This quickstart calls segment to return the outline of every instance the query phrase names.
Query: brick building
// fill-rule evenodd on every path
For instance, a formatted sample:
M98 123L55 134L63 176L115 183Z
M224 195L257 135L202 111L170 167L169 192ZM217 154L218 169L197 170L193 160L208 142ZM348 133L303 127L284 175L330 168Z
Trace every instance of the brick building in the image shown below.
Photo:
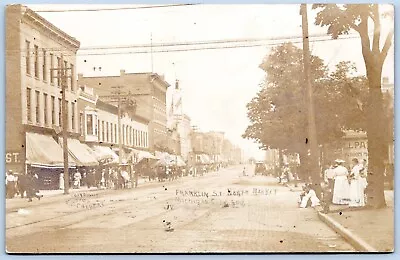
M139 117L149 121L148 128L148 146L150 151L155 151L157 145L166 145L167 136L167 131L166 126L167 122L166 107L166 93L167 89L170 85L165 81L163 77L155 73L126 73L122 69L119 76L85 77L81 74L78 75L78 84L93 88L100 98L106 102L116 105L117 101L115 96L113 86L122 86L121 92L123 96L132 98L136 104L135 114Z
M26 166L34 167L40 174L39 178L58 178L51 169L57 168L61 169L63 165L63 156L61 146L57 143L61 130L61 81L54 69L60 68L62 65L69 69L67 73L69 77L66 83L66 98L68 110L68 131L71 138L79 138L77 103L77 87L75 73L76 53L80 45L79 41L68 35L33 11L23 5L11 5L6 8L6 134L6 168L25 173ZM70 158L71 167L74 165L74 160Z

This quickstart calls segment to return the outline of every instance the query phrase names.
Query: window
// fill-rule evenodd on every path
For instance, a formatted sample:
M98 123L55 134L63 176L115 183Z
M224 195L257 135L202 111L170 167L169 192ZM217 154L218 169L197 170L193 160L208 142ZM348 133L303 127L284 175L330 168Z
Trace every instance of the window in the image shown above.
M45 49L41 50L43 51L43 58L42 69L43 77L43 81L47 81L47 70L46 53Z
M71 129L74 130L75 130L75 103L71 102L71 124L72 122Z
M110 123L106 122L106 132L105 133L106 137L106 141L109 142L109 124Z
M125 144L126 140L126 134L125 136L126 130L126 129L124 125L123 125L122 129L123 141L122 139L123 142L121 143Z
M134 130L134 145L137 146L138 146L138 131L136 130Z
M35 77L38 78L39 78L39 49L37 45L34 45L34 69Z
M43 103L44 109L44 124L47 125L48 123L48 106L47 108L48 104L48 96L45 92L43 95L44 101L44 105Z
M31 113L31 89L29 88L27 88L26 105L27 103L27 120L28 122L32 122Z
M86 120L87 124L87 128L86 126L87 131L86 134L89 135L93 135L93 116L92 114L88 114L86 115L87 121Z
M56 69L57 73L57 86L59 86L60 88L61 84L61 69L60 71L61 67L61 58L59 57L57 57L57 71Z
M70 64L70 83L71 91L75 92L73 91L75 91L74 80L74 65L72 64Z
M114 139L113 130L113 125L114 124L110 123L110 142L113 143L114 142L113 137Z
M100 140L100 129L99 131L100 125L100 120L97 120L97 128L95 132L97 134L98 138L99 142Z
M117 131L117 126L115 123L114 128L114 132L115 138L114 139L117 144L117 139L118 141L117 136L118 132Z
M148 147L148 140L147 135L148 135L146 131L145 134L145 142L144 146L147 147Z
M82 137L84 134L84 116L83 112L80 112L79 118L80 134Z
M54 69L53 71L54 67L54 56L51 52L50 55L50 83L53 84L54 84Z
M141 131L138 131L138 146L141 147Z
M36 119L36 123L39 124L40 122L40 113L39 115L40 111L40 93L39 91L35 91L36 104L34 105L36 105L35 109Z
M68 65L67 61L64 61L64 68L65 76L69 75L68 74L68 70L69 71L68 69L67 71ZM68 91L69 89L69 87L68 80L65 81L65 86Z
M95 125L94 126L94 131L93 135L98 136L99 139L99 133L98 129L100 124L99 121L98 119L97 121L97 115L94 115L93 121Z
M58 112L59 116L58 121L58 125L61 126L62 126L61 121L62 123L62 102L61 98L58 98L59 109Z
M104 141L105 139L105 133L104 124L105 126L104 121L102 121L101 126L101 130L102 136L101 141Z
M51 107L52 113L51 120L51 124L54 125L56 124L56 118L55 103L55 97L53 96L51 96Z
M26 40L25 42L26 44L26 51L25 55L26 55L25 59L26 63L26 72L29 76L31 74L30 61L30 42Z

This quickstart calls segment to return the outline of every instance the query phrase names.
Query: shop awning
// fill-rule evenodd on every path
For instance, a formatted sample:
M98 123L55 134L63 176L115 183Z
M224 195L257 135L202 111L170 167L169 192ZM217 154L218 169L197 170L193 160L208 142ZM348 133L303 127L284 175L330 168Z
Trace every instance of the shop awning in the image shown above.
M63 156L63 150L61 146L50 136L33 133L26 133L26 156L27 164L34 166L62 167L64 163ZM71 167L77 166L75 161L69 154L68 159L68 165Z
M209 164L211 161L210 157L206 154L201 154L202 160L204 164Z
M172 164L180 167L186 166L186 164L182 158L181 156L177 156L173 155L171 156L172 158Z
M117 154L110 148L108 147L95 145L94 147L93 145L93 150L97 160L99 161L103 161L105 163L117 163L119 162L119 158Z
M137 154L138 161L141 161L143 159L156 159L158 158L149 152L145 151L139 151Z
M79 140L73 139L68 139L68 149L71 155L75 160L77 162L78 166L94 166L99 165L95 155L94 154L92 149L85 144L81 143ZM62 147L62 138L60 138L61 145Z

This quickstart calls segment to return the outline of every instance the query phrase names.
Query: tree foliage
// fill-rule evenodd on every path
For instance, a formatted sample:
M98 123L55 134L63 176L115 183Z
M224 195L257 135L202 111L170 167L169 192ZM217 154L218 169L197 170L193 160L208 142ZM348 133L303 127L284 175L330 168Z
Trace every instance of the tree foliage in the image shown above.
M247 106L249 119L251 123L246 130L243 137L256 140L264 149L269 148L283 149L292 152L302 153L306 147L308 132L308 113L305 93L306 89L303 80L303 62L302 50L291 43L285 43L272 49L271 53L265 57L260 67L267 73L260 90ZM325 144L337 140L342 137L344 129L364 129L365 123L363 109L359 104L364 100L366 95L362 91L365 78L351 76L355 71L354 65L348 61L337 64L335 72L329 73L327 68L319 57L311 56L311 73L316 115L317 139L319 144Z
M385 206L384 189L384 162L387 158L388 148L388 133L387 129L389 124L388 119L384 111L384 99L381 90L382 67L392 43L393 35L393 26L389 31L385 38L382 48L381 47L381 17L378 4L347 4L343 5L329 4L314 4L313 9L319 10L314 24L328 27L327 31L334 39L343 34L348 34L350 30L354 30L360 35L361 41L361 49L365 64L368 83L368 98L365 104L367 122L366 127L368 139L369 181L369 190L368 203L377 208ZM387 12L382 15L384 17L393 17L392 12ZM371 24L373 28L373 35L370 40L369 31Z

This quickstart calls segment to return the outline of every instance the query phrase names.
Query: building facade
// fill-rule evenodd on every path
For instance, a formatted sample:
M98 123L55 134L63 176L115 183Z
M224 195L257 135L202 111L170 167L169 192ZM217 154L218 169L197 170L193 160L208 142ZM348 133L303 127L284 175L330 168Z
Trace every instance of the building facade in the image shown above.
M78 84L93 88L100 98L106 102L115 105L118 103L115 91L115 86L121 86L121 95L122 99L129 97L135 102L135 109L134 114L141 118L149 121L148 128L148 147L150 151L154 152L157 146L167 146L167 128L166 99L166 92L169 85L162 76L154 73L126 73L122 69L119 76L91 77L85 77L81 74L78 75Z
M30 147L38 143L39 138L46 138L50 143L60 135L62 123L62 102L61 83L66 86L66 98L68 110L68 132L71 137L79 137L77 103L77 87L75 74L76 54L81 42L68 35L36 13L23 5L11 5L6 8L6 129L6 168L21 172L25 171L26 163L31 164L53 166L60 166L60 151L54 152L45 158L36 158L28 152L41 147ZM67 78L62 82L60 75L56 69L66 68ZM52 159L51 156L58 156Z
M114 148L114 150L118 150L120 137L119 135L118 116L118 107L101 100L95 93L94 89L84 86L80 86L78 105L79 104L80 121L79 119L81 140L89 144L99 144ZM149 150L149 120L126 112L121 112L121 141L123 148L142 150L146 151Z

